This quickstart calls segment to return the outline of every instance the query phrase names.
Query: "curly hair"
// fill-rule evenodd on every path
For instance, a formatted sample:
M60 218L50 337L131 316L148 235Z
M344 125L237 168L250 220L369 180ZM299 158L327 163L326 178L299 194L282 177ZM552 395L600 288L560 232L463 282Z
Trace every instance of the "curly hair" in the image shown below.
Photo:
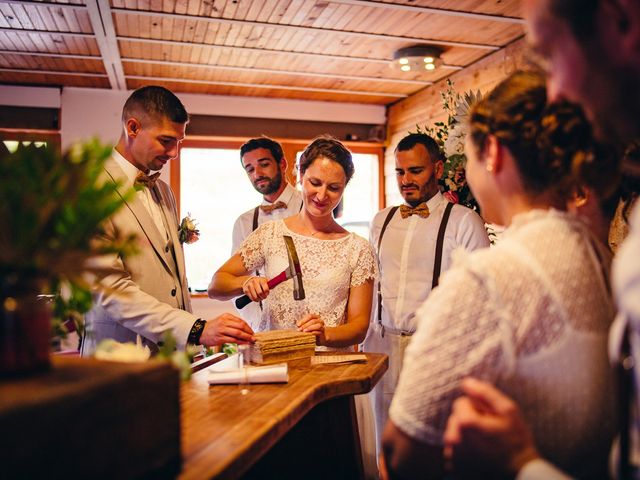
M470 115L470 139L477 150L482 150L489 135L495 136L510 152L516 163L526 189L532 194L554 191L567 199L575 185L583 185L592 189L602 198L609 197L618 182L617 156L613 148L599 143L594 139L592 128L580 106L562 100L547 106L545 79L541 73L530 71L517 71L502 82L487 96L472 108Z
M306 147L301 156L299 162L299 168L301 176L318 157L324 157L336 162L341 165L345 173L346 179L346 184L350 181L355 171L351 152L337 139L329 135L323 135L316 138Z

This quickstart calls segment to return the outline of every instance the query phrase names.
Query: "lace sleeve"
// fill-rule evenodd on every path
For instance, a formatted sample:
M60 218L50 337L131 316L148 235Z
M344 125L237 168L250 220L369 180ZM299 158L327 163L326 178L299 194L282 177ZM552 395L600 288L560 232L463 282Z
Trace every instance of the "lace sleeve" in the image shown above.
M275 222L268 222L260 226L245 239L240 246L238 252L241 256L245 267L249 272L253 272L263 267L265 260L265 253L264 246Z
M357 237L357 257L355 267L352 273L350 286L353 287L360 285L371 279L375 280L378 275L376 262L374 253L370 244L364 239Z
M503 353L504 332L501 326L499 309L492 302L483 278L466 268L451 269L444 277L440 285L417 311L418 328L407 349L399 382L390 410L390 417L396 426L415 439L436 446L442 446L442 439L453 401L460 395L459 384L461 379L470 375L494 383L504 362Z

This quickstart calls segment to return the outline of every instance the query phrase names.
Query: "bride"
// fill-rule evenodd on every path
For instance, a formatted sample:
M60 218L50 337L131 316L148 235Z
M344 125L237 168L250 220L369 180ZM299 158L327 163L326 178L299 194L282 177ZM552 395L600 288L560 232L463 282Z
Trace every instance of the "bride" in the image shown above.
M368 241L342 228L334 219L332 213L340 201L346 186L354 172L351 154L338 140L327 136L317 138L307 146L299 161L304 208L298 214L288 218L263 224L246 239L235 254L214 274L208 289L208 297L221 300L229 299L244 293L254 301L263 301L262 316L258 331L277 329L295 329L316 334L316 344L323 349L345 349L363 341L368 330L374 280L376 273L374 255ZM288 262L283 235L292 236L300 262L306 298L299 301L293 300L293 281L286 281L270 290L267 281L287 268ZM258 269L265 272L265 277L251 276Z

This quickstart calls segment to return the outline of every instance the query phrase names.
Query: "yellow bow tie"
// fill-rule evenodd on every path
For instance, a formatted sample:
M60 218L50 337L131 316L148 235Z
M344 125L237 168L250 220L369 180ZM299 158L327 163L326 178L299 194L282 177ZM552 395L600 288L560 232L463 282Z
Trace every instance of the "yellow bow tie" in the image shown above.
M161 173L162 172L157 172L153 174L148 175L143 172L139 172L134 182L134 187L142 187L146 186L150 189L153 189Z
M272 204L260 205L260 207L261 211L267 214L271 214L274 210L279 209L286 209L287 207L286 203L282 201L277 201L276 203Z
M400 205L400 212L403 219L407 218L412 215L417 215L423 218L427 218L430 213L427 204L424 202L413 208L406 205Z

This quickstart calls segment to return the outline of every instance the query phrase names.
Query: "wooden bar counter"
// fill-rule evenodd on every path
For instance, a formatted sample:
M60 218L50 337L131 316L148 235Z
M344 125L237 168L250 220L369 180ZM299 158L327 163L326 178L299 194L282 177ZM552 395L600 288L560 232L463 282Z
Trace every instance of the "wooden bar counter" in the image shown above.
M285 384L253 384L246 386L248 392L243 394L243 387L236 385L207 385L208 370L195 373L190 381L181 385L181 430L183 465L180 479L291 478L312 478L353 479L363 476L355 418L354 395L369 392L385 372L388 365L387 355L367 354L367 363L310 366L308 361L289 361L289 382Z

